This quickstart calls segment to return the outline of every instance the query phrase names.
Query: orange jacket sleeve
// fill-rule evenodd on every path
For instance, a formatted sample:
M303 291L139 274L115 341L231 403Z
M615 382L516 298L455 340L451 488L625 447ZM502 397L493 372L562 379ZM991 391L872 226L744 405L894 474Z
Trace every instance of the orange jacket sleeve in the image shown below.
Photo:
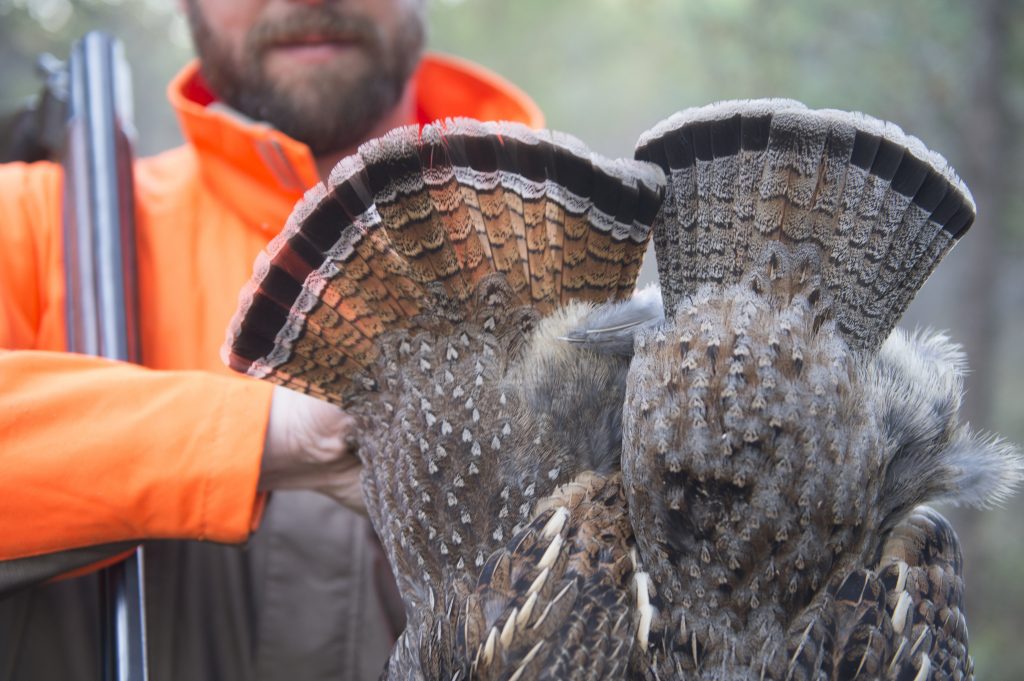
M113 361L51 351L56 343L41 332L45 315L63 313L47 303L49 287L61 285L63 274L48 266L55 246L50 224L59 213L59 173L16 166L0 167L0 349L0 406L0 560L90 545L145 538L184 538L231 542L245 541L262 506L257 483L272 387L253 380L195 371L156 371Z

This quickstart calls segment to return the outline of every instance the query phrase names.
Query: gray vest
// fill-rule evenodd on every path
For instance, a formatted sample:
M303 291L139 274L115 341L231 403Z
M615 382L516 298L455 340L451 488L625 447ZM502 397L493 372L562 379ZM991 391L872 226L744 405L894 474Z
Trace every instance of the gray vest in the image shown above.
M147 543L145 557L150 681L293 681L306 680L360 681L379 678L392 644L403 626L401 605L388 566L368 521L321 495L309 492L274 492L260 528L247 545L238 547L196 542L163 541ZM100 681L99 607L96 578L91 576L21 590L0 600L0 681Z

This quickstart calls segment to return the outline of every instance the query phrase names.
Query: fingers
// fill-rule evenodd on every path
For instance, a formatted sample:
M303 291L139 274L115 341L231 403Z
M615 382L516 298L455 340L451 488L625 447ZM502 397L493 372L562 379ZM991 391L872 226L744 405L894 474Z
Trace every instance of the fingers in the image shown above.
M329 487L317 488L314 490L328 496L338 503L359 514L365 516L367 515L365 500L359 480L358 474L355 474L353 482L341 484Z
M358 447L354 419L336 406L278 386L273 395L264 448L259 486L260 490L283 489L309 489L324 492L348 505L362 506L359 482L359 462L355 454Z

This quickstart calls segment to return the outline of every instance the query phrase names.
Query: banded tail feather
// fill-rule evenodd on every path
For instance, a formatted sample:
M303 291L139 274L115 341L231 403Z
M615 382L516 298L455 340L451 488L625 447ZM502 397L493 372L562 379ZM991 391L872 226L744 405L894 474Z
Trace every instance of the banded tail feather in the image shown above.
M829 110L811 110L792 100L767 99L719 103L678 113L641 135L635 157L657 163L669 177L669 192L654 237L662 290L668 311L705 283L724 286L744 282L786 298L799 294L809 297L816 317L833 318L852 347L875 350L887 336L932 269L974 220L974 204L969 192L944 159L894 125L860 114Z
M536 132L517 124L456 119L425 126L400 128L366 144L336 167L328 182L308 191L281 232L258 259L252 279L244 289L222 353L230 367L340 404L370 382L351 383L378 355L376 340L385 331L409 327L420 314L460 315L484 277L497 272L504 277L520 304L533 305L542 315L571 300L601 301L626 297L631 292L661 198L664 178L654 165L601 158L567 135L546 131Z

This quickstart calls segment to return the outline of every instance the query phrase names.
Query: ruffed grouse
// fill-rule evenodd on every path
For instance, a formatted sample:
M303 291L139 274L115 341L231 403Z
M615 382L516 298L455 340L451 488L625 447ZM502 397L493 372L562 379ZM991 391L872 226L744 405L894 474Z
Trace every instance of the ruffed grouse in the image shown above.
M569 136L464 120L400 129L363 146L307 195L257 265L224 349L230 367L339 404L359 418L363 485L370 516L385 547L406 605L408 621L384 675L392 679L970 679L959 548L948 522L922 504L939 500L985 506L1006 496L1020 479L1021 462L1010 445L974 434L958 421L963 362L943 336L890 333L915 291L973 219L971 195L942 159L894 126L858 114L810 110L790 100L729 102L679 113L641 136L635 161L601 159ZM661 286L629 298L652 230Z

